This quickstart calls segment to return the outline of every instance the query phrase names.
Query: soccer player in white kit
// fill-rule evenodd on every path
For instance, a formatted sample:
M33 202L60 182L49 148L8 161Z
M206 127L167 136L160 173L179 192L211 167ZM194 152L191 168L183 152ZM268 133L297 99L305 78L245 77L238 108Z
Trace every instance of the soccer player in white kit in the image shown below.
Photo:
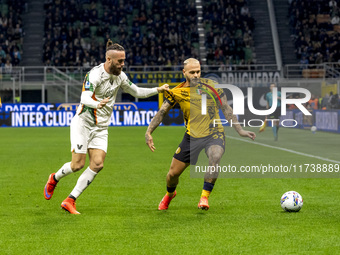
M112 113L117 94L120 87L124 91L136 97L142 98L149 97L169 89L167 83L160 87L150 88L139 88L128 79L126 75L122 70L124 66L125 56L125 51L123 47L118 44L114 44L108 39L106 51L106 62L93 68L86 74L82 90L81 101L76 113L71 122L71 141L72 161L66 163L55 173L51 173L44 189L44 196L47 201L51 199L55 188L60 179L72 173L80 170L84 167L87 153L89 154L89 165L79 178L74 188L68 197L62 202L61 207L72 214L81 214L76 210L75 201L87 187L91 184L98 172L102 169L107 150L108 134L108 127Z

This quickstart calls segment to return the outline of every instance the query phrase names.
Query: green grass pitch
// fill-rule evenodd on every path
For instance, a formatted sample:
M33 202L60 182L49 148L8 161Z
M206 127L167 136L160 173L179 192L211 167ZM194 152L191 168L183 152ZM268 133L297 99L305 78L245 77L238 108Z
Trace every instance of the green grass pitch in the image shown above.
M275 179L257 178L219 179L210 198L210 211L199 211L197 207L203 183L202 179L190 177L189 169L181 176L177 195L166 212L157 211L158 204L165 193L165 178L172 156L184 134L184 127L159 127L153 135L157 150L153 154L146 146L144 140L145 127L109 127L109 147L104 169L77 201L77 209L83 214L71 215L62 211L59 206L73 188L80 173L76 173L61 180L52 199L47 202L43 196L43 189L49 175L71 159L69 136L69 128L1 128L0 133L0 202L0 254L272 254L338 254L340 249L340 179ZM339 161L340 135L320 132L313 134L305 130L281 129L279 142L274 142L271 131L268 127L265 132L258 135L256 142L293 150ZM283 163L330 163L322 160L228 138L225 156L232 164L251 164L260 162ZM288 190L297 190L304 197L304 205L300 213L285 213L280 206L280 196ZM227 128L227 135L237 137L236 132Z

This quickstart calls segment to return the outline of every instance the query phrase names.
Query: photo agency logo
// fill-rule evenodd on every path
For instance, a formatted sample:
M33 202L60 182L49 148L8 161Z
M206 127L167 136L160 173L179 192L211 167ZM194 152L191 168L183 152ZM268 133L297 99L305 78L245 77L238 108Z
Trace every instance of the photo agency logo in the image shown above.
M214 85L215 89L209 85L203 82L200 82L202 86L201 90L206 93L201 93L202 100L201 101L201 115L207 115L207 95L209 95L217 105L215 98L216 97L222 106L222 100L216 90L217 89L225 89L229 90L233 97L233 115L245 115L245 97L241 89L234 85L230 84L218 84ZM307 89L298 87L281 87L281 115L285 116L287 112L287 105L295 105L304 115L308 116L312 115L305 107L303 104L308 102L311 98L311 93ZM247 103L249 111L256 116L267 116L275 112L278 106L278 102L279 100L277 87L274 87L272 93L272 104L270 108L265 110L255 109L253 101L253 88L248 86L247 91L248 94L247 99ZM244 120L238 124L251 127L260 127L263 125L264 121L260 119L249 119L248 121ZM298 122L294 119L283 119L280 124L284 127L294 127L298 125ZM224 119L213 119L214 127L219 124L224 125L228 123L228 120ZM302 94L305 96L301 98L288 98L288 96L293 93ZM280 119L269 119L266 121L275 121ZM232 119L229 124L233 126ZM203 89L204 85L207 89ZM261 124L254 124L259 123Z

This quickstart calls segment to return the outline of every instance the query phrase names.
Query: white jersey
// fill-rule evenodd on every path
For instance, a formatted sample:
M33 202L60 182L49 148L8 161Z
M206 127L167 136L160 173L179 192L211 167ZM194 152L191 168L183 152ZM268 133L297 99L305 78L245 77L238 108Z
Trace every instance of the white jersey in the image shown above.
M107 126L109 125L114 105L119 88L122 88L126 92L136 97L148 97L157 94L157 88L139 88L128 79L127 75L123 72L117 76L106 72L104 68L104 63L103 63L93 68L86 74L83 85L80 105L77 110L77 114L83 119L89 123L99 126ZM97 109L98 103L109 96L109 101L102 109Z

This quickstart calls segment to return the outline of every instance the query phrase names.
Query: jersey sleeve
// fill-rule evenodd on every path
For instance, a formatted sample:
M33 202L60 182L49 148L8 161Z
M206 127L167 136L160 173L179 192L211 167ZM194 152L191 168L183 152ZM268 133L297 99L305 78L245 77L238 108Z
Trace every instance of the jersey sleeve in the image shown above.
M129 80L125 73L122 72L121 75L121 80L122 78L121 85L121 86L124 92L128 93L135 97L140 98L144 98L152 96L158 94L158 92L157 87L153 88L141 88L137 86Z
M164 91L164 100L168 102L169 103L171 107L175 106L177 102L176 101L174 95L174 94L171 90L169 91Z
M98 82L97 82L95 78L95 73L94 75L91 71L87 73L84 79L82 91L89 91L94 92Z
M93 73L91 73L91 71L87 73L84 79L81 97L81 103L91 108L97 108L99 104L100 103L96 100L95 100L93 96L97 83L94 77L95 77Z

